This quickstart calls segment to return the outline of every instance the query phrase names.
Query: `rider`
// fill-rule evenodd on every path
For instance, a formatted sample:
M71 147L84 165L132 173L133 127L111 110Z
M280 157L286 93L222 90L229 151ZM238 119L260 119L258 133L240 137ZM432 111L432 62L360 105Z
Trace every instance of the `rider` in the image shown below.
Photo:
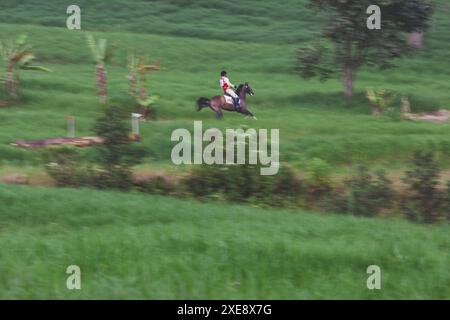
M233 88L237 88L229 81L228 75L226 71L222 71L221 73L220 84L221 88L223 89L225 94L231 96L233 99L237 109L239 110L240 108L240 99L233 89Z

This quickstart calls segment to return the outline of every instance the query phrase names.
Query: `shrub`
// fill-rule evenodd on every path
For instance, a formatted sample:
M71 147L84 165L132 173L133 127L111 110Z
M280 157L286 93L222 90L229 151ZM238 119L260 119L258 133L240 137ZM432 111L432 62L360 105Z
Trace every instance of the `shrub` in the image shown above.
M144 149L138 147L130 141L129 136L130 131L125 121L127 114L117 107L110 107L105 110L105 114L97 121L95 128L96 134L104 138L105 143L96 147L98 151L99 155L98 159L100 167L95 180L95 186L99 188L114 188L124 190L130 189L133 185L132 166L138 164L145 155Z
M385 89L380 89L366 88L365 94L372 106L372 114L377 116L384 112L389 111L393 111L391 107L392 102L394 101L397 95L393 92Z
M357 167L355 174L345 181L345 188L339 189L332 189L319 203L322 210L340 213L347 213L359 216L371 217L377 215L383 210L392 208L394 203L395 193L390 180L386 178L384 171L375 172L375 174L370 173L367 167L362 165Z
M386 177L384 171L378 171L374 175L369 172L367 167L363 166L359 166L354 176L347 180L349 191L348 208L349 212L355 215L368 217L377 215L382 209L388 209L392 207L395 194L391 181Z
M80 155L74 147L69 147L65 146L63 147L59 147L47 149L42 153L42 158L46 165L46 171L55 181L58 186L77 187L83 184L85 178L83 174L83 171L80 167Z
M402 202L403 211L408 218L417 222L432 223L438 221L445 209L443 192L438 189L439 183L438 179L440 172L439 167L432 152L422 152L420 151L415 153L413 161L414 168L406 172L406 176L403 181L408 185L407 193Z
M217 193L223 192L224 189L227 182L225 172L228 171L228 168L224 166L214 166L202 165L202 166L194 168L186 178L182 182L187 192L191 194L196 197L202 198L203 197L207 197Z
M402 120L402 113L400 108L398 107L390 107L389 109L388 107L384 113L385 116L391 120L394 121L398 122Z
M48 173L56 182L58 186L67 186L71 187L86 186L91 186L102 189L109 188L124 190L130 189L133 185L133 181L132 166L139 163L145 153L142 148L135 146L129 139L129 129L125 122L125 114L118 108L112 107L106 109L104 115L98 119L95 129L96 133L105 139L104 144L96 146L97 154L95 161L95 168L92 164L88 166L81 164L81 157L75 148L71 147L52 148L44 151L44 160L48 163L47 168Z
M297 199L300 191L301 183L290 168L283 166L277 175L271 176L261 176L258 165L217 165L211 166L205 165L195 168L183 182L186 190L194 196L203 198L205 197L218 196L229 201L238 202L246 202L265 205L276 206L291 206Z
M291 206L296 203L299 196L302 188L302 184L298 177L297 177L292 169L288 167L284 167L278 174L271 185L266 184L269 188L272 196L267 199L274 202L272 203L276 204L282 204L286 206ZM267 181L270 183L270 180Z
M319 158L314 158L307 163L306 168L307 173L306 182L307 192L309 201L315 201L331 191L332 190L331 183L331 174L332 172L331 167L326 161Z
M140 176L135 178L134 185L139 191L148 193L164 195L168 195L173 193L177 191L177 185L169 178L163 175L152 175L146 177Z
M319 210L327 212L343 213L344 214L350 213L349 204L349 197L347 192L345 189L341 190L336 189L330 191L327 195L320 200L319 201L317 206Z

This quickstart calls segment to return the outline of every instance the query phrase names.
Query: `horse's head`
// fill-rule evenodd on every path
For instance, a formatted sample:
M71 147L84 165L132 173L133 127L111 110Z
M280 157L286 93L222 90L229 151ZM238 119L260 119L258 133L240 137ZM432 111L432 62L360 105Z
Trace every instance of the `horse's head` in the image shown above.
M244 89L246 93L247 93L251 96L254 96L254 92L252 88L250 86L248 82L247 81L244 85Z
M241 85L243 92L250 95L250 96L254 96L254 92L253 90L248 83L249 82L245 82L245 84Z

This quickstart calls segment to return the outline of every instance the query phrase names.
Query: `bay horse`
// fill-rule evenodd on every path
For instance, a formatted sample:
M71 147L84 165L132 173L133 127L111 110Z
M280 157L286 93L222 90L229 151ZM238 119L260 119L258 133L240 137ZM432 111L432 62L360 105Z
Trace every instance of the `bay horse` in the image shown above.
M246 95L254 96L254 92L247 82L238 86L236 93L240 99L240 107L239 111L232 103L227 102L224 96L215 96L210 99L205 98L201 96L197 101L197 111L199 111L206 107L208 107L215 112L218 119L221 119L223 116L223 110L233 112L237 112L249 116L256 118L247 108Z

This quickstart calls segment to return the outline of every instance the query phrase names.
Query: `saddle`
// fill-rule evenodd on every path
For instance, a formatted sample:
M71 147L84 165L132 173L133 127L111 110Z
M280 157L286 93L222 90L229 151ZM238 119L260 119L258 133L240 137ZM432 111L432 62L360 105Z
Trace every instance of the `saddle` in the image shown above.
M235 102L233 98L230 96L226 94L224 95L225 101L228 104L230 104L235 106Z
M224 94L225 101L228 105L229 104L233 105L236 110L238 108L237 99L235 100L234 98L227 94Z

